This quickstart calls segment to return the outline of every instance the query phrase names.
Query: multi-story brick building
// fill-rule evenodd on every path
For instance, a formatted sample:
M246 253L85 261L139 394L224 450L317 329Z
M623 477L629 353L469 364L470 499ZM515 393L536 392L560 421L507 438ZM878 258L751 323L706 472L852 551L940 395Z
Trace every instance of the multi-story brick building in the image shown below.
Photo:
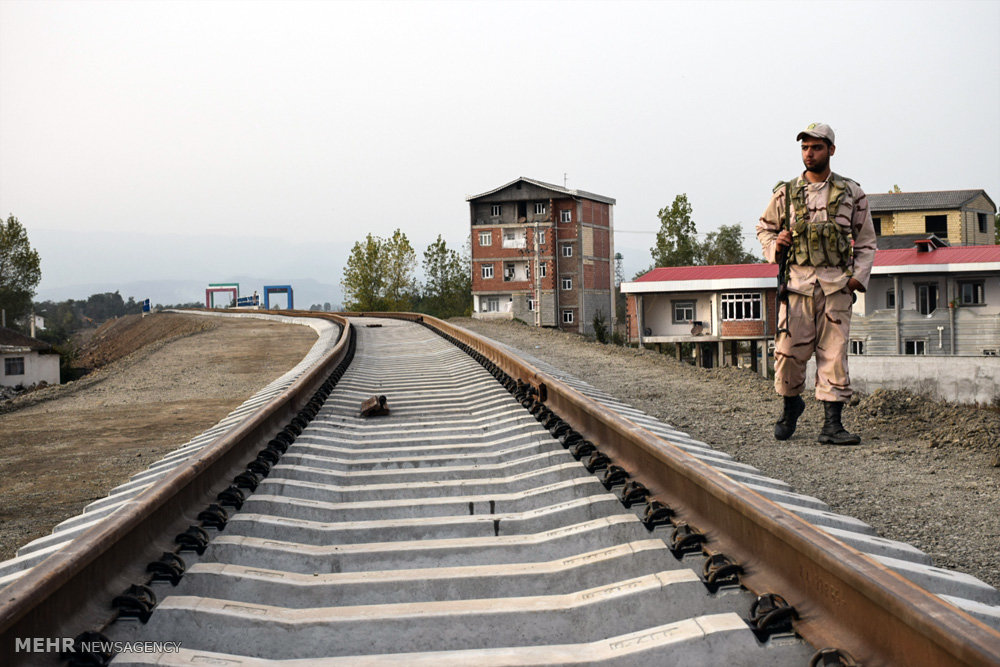
M610 326L615 312L613 298L613 198L570 189L522 177L485 193L469 197L471 226L473 318L516 318L537 326L550 326L581 333L592 333L594 316L600 311Z

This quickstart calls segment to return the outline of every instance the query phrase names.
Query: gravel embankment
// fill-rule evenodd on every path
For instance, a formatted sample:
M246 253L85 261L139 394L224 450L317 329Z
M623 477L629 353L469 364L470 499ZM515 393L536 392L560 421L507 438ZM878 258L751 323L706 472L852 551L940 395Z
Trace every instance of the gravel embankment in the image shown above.
M883 537L908 542L931 555L937 565L971 574L996 587L1000 587L1000 473L996 459L1000 438L1000 413L991 409L944 404L902 392L878 391L844 410L844 427L864 437L860 447L838 447L818 444L815 439L823 420L822 404L806 395L806 410L792 439L782 443L773 439L773 425L781 411L781 401L770 382L747 370L733 368L699 369L653 351L602 345L571 334L504 321L494 323L457 317L452 322L543 359L606 392L761 470L764 475L787 481L798 492L818 497L838 512L869 522Z

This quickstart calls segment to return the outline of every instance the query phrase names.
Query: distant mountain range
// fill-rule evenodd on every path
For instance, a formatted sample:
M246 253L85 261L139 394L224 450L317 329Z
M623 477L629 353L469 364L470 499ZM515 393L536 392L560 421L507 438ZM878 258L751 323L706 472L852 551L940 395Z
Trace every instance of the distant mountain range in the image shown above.
M95 293L118 291L124 298L150 299L153 304L171 304L203 301L208 283L240 283L240 295L250 295L256 290L263 296L264 285L292 285L295 305L299 309L326 302L336 305L343 301L339 280L351 244L321 241L306 243L275 238L166 235L135 233L87 232L36 229L29 231L30 241L42 258L42 281L36 292L36 301L84 299ZM284 306L284 296L275 295L275 299Z

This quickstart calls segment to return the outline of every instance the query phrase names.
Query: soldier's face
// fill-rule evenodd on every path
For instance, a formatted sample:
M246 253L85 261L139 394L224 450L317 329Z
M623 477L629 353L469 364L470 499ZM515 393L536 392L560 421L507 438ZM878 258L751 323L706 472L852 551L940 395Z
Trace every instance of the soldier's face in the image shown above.
M807 171L815 173L822 173L826 171L829 165L829 159L836 149L832 146L828 146L826 142L820 139L810 138L804 138L801 143L802 155L803 163Z

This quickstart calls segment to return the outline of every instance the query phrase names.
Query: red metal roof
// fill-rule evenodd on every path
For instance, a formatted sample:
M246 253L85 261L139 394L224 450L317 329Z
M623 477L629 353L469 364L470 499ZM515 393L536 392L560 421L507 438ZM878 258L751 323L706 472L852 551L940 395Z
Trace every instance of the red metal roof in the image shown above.
M1000 262L1000 245L981 245L979 246L959 246L943 247L927 252L921 252L914 248L877 250L875 257L875 266L881 266L953 264L993 262Z
M777 276L777 264L738 264L731 265L690 266L680 267L662 267L656 268L636 279L636 282L703 280L746 278L772 278Z
M1000 245L944 247L927 252L920 252L916 248L877 250L875 254L874 266L926 265L1000 262ZM777 264L739 264L733 265L693 266L679 267L662 267L656 268L636 279L635 282L652 282L729 279L772 278L777 277Z

